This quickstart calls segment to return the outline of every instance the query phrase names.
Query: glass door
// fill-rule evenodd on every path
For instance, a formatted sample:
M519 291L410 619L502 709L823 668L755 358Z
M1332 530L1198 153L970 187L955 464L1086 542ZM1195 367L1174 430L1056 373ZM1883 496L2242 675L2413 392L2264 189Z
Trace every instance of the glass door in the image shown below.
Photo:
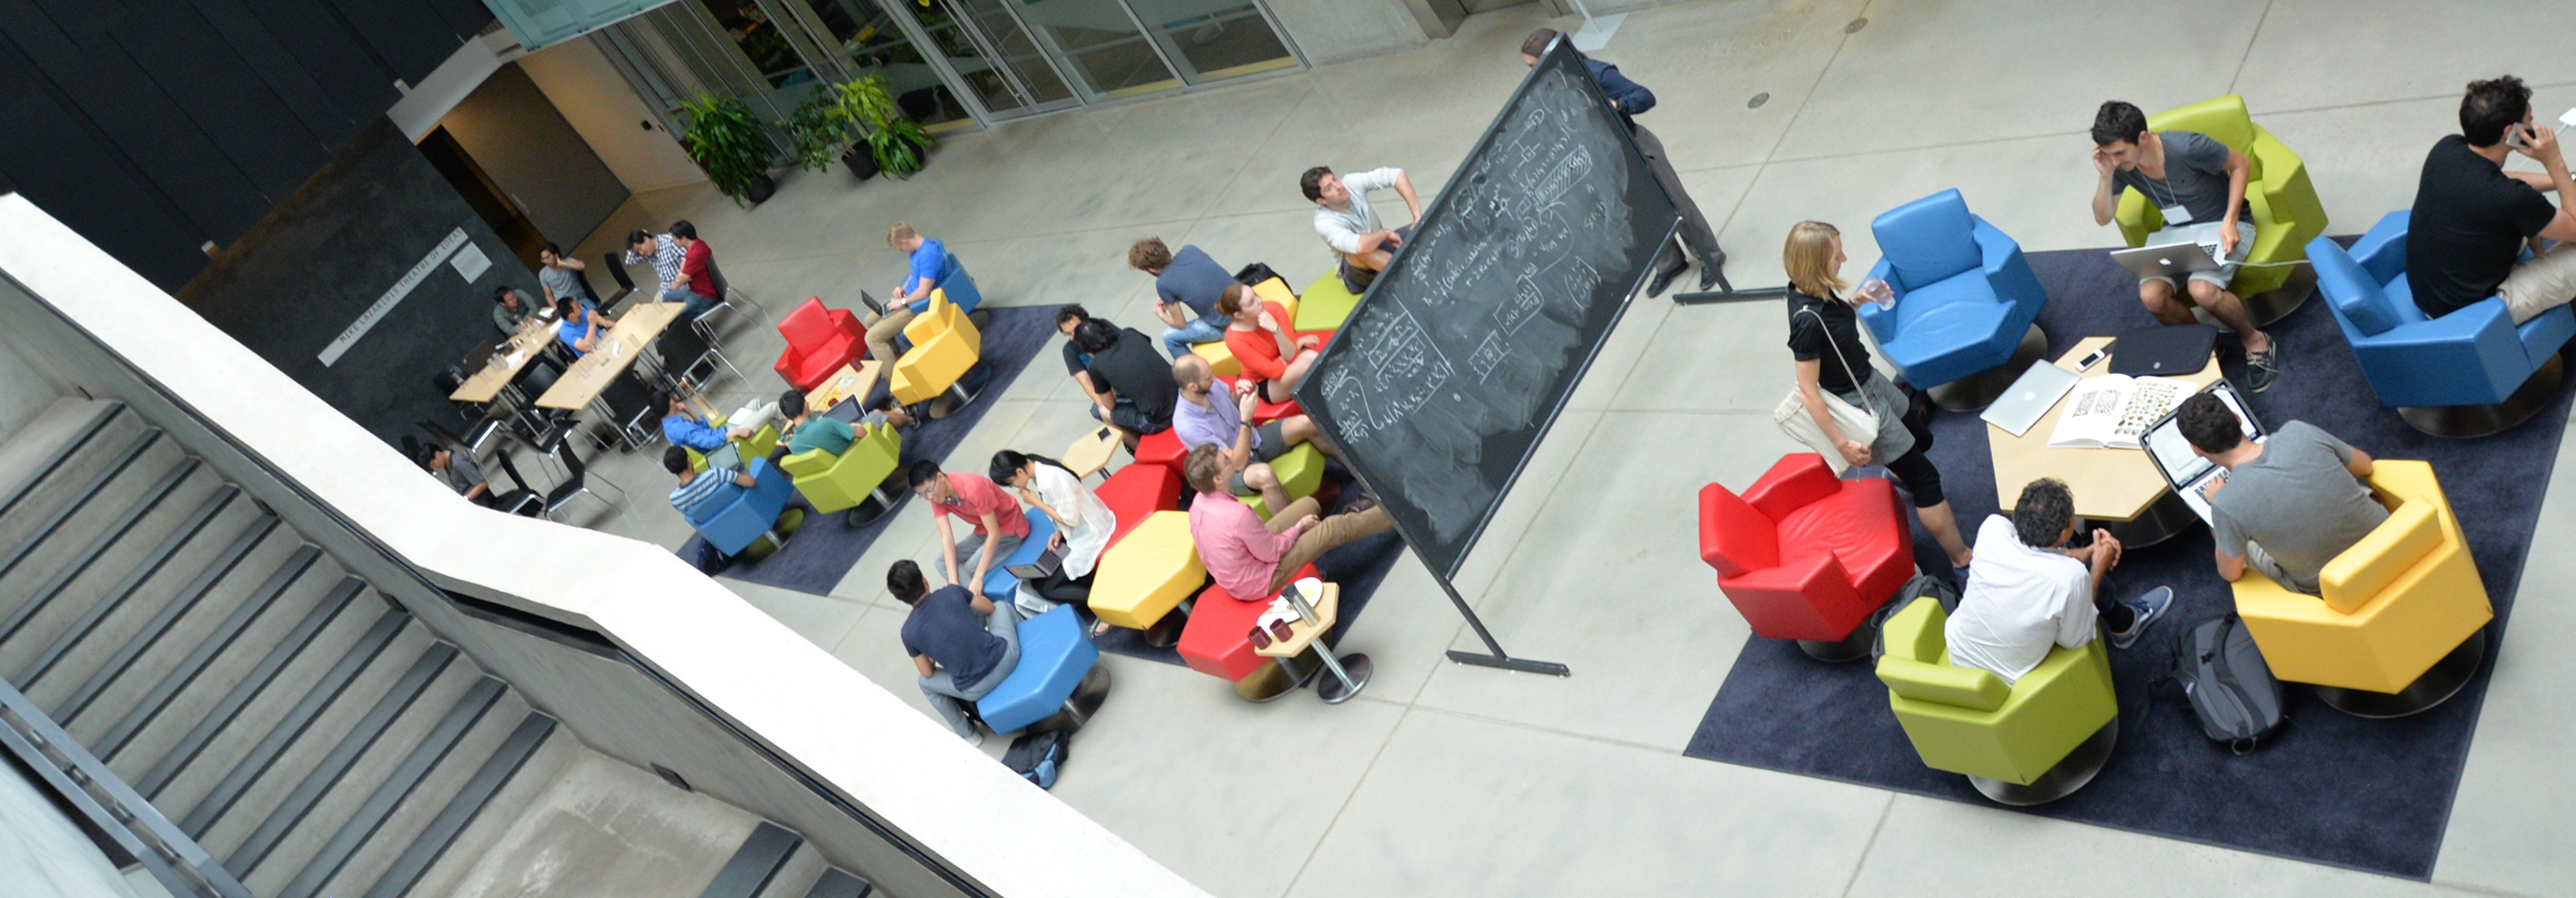
M881 76L904 113L934 133L974 126L973 109L959 99L938 66L927 59L894 15L872 0L768 0L787 15L798 17L810 32L816 54L832 57L840 71L834 80L846 80L873 75Z
M966 8L975 27L988 33L1021 33L1060 65L1086 101L1093 102L1177 88L1183 85L1120 0L954 0Z
M953 0L884 0L901 5L939 49L948 64L984 104L994 119L1005 119L1070 107L1080 103L1061 75L1023 31L1006 20L977 21L972 11Z
M1253 0L1127 0L1135 13L1180 78L1193 85L1297 66L1298 62L1261 6Z

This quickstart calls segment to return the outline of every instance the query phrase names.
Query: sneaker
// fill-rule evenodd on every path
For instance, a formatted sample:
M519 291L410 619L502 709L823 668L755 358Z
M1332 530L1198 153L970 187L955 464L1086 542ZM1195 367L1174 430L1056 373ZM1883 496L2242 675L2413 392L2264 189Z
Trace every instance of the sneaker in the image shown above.
M2270 348L2263 352L2247 352L2246 375L2249 391L2256 393L2265 392L2273 386L2279 374L2279 351L2278 338L2267 334Z
M2136 620L2127 632L2112 636L2112 646L2117 649L2127 649L2136 643L2151 624L2168 610L2173 602L2174 594L2170 587L2159 586L2139 597L2122 603L2134 612Z
M1649 298L1660 297L1684 269L1680 268L1675 268L1659 272L1650 280L1646 291Z

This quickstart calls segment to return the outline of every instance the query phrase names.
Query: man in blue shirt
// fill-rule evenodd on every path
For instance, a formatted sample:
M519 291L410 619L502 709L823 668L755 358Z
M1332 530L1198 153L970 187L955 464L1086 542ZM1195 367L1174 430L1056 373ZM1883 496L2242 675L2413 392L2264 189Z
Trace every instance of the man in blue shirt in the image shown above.
M574 357L578 358L599 347L613 323L594 308L567 297L558 301L557 306L559 320L556 330L559 341L569 349Z
M1160 337L1169 355L1176 358L1191 351L1191 345L1222 341L1230 318L1216 310L1216 304L1223 291L1237 282L1226 269L1197 247L1186 245L1175 254L1157 237L1148 237L1133 244L1128 254L1131 267L1155 276L1156 302L1153 309L1155 317L1167 327Z
M1621 120L1628 126L1637 147L1683 217L1679 232L1658 260L1658 271L1648 285L1648 296L1659 296L1688 265L1682 251L1697 259L1700 266L1700 290L1707 291L1719 282L1725 256L1707 219L1686 192L1658 137L1635 122L1633 116L1648 112L1657 102L1651 91L1624 77L1614 65L1583 57L1583 61ZM1550 28L1533 30L1520 48L1525 64L1533 66L1562 35Z
M703 454L720 448L730 439L748 438L754 432L746 427L720 431L708 424L705 419L686 407L683 397L677 392L666 390L656 390L655 402L667 410L661 422L664 439L673 446L694 449Z
M902 645L915 664L924 696L958 736L972 745L980 745L983 735L965 715L963 703L980 700L1007 679L1021 657L1016 632L1018 617L1013 603L996 604L986 597L953 584L932 592L918 564L908 559L895 562L887 573L888 592L911 609L899 631Z
M866 339L871 357L883 363L879 371L890 371L900 354L894 341L915 316L928 310L930 292L939 285L947 267L948 256L941 241L924 238L906 224L898 223L890 227L887 240L889 246L907 254L910 261L907 276L886 303L884 313L869 321Z

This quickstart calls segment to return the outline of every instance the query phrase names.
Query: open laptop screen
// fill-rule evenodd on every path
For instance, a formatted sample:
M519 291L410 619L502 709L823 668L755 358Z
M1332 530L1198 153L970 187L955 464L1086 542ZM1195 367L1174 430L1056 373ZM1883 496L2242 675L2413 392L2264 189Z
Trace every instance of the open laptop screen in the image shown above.
M2196 454L2180 431L2176 414L2168 413L2149 428L2143 446L2159 470L2177 491L2190 492L2215 465ZM2229 382L2220 380L2204 390L2216 395L2238 418L2246 437L2259 442L2267 436L2263 426L2247 409L2244 401ZM2206 517L2205 510L2194 493L2186 499Z
M740 472L744 470L744 466L737 443L728 440L724 445L705 455L710 470L719 469Z

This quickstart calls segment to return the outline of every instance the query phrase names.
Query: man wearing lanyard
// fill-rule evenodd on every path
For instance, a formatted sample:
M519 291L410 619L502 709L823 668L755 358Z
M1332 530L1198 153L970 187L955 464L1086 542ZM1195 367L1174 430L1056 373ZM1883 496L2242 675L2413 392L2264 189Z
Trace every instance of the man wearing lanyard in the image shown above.
M1682 251L1697 259L1701 270L1699 289L1705 292L1718 283L1725 256L1707 219L1686 192L1658 137L1632 118L1653 108L1657 100L1651 91L1626 78L1612 65L1585 57L1576 51L1620 118L1629 128L1637 147L1683 217L1675 242L1667 246L1658 260L1658 271L1647 287L1648 296L1660 296L1689 264ZM1527 37L1520 49L1526 65L1535 66L1548 49L1563 37L1553 29L1539 28Z
M2166 326L2193 324L2192 305L2205 309L2239 336L2247 355L2247 387L2255 393L2268 390L2279 376L2276 345L2255 326L2242 301L2227 289L2255 239L2245 195L2251 166L2247 156L2203 134L2179 130L2149 132L2144 112L2132 104L2114 100L2100 106L2091 134L2097 145L2091 156L2100 177L2090 205L2099 226L2115 219L2121 191L2131 188L2162 210L2165 226L2149 236L2143 246L2187 242L2216 246L2217 270L2190 273L2187 280L2188 301L2177 300L2174 280L2166 275L2139 278L2139 296L2149 313Z

